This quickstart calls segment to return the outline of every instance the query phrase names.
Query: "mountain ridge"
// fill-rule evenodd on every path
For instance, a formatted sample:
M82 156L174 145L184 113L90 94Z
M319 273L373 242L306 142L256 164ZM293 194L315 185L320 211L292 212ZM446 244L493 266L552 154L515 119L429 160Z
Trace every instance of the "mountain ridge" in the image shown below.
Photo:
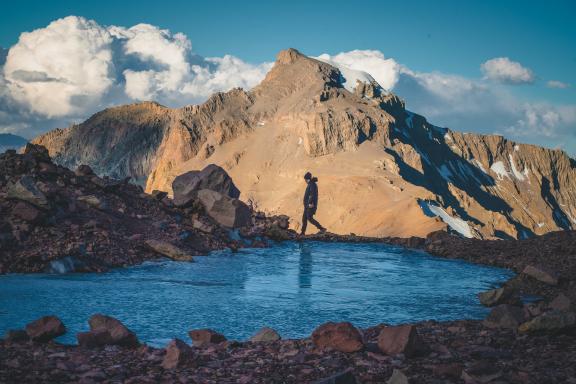
M301 176L307 169L320 176L321 201L317 218L335 232L379 236L420 236L448 226L468 237L491 238L521 238L561 229L572 229L576 224L576 164L563 152L510 141L501 136L462 133L431 125L424 117L406 110L403 101L374 82L366 83L358 78L352 92L349 84L354 78L344 79L343 71L327 63L305 56L293 48L279 53L275 64L260 84L248 91L237 89L216 93L202 104L173 109L151 102L115 107L99 112L81 124L40 136L33 142L46 146L56 161L72 168L86 162L98 173L119 177L131 176L150 192L155 189L171 191L171 182L177 175L193 169L200 169L212 162L225 167L245 194L242 198L271 213L287 213L299 225Z

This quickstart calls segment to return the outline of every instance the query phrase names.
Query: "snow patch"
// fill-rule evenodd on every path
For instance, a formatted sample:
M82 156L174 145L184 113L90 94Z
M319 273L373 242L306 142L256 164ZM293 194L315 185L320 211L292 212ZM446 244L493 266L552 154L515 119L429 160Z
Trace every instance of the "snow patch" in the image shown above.
M515 145L514 148L515 151L519 151L520 149L519 145Z
M504 164L502 161L498 161L494 163L493 163L490 168L492 171L496 173L499 180L503 180L505 176L506 177L510 178L510 174L509 173L506 169Z
M537 223L538 228L542 228L545 224L546 223Z
M372 76L366 72L358 70L351 69L343 65L330 60L319 57L317 59L333 66L337 68L340 72L342 76L342 84L344 88L351 92L354 92L354 90L358 84L358 81L365 83L372 84L378 84Z
M476 159L472 159L471 162L484 173L487 174L488 174L483 165L480 161Z
M420 205L424 212L424 213L429 215L430 213L434 216L440 217L451 229L459 233L465 237L469 238L473 237L472 231L470 227L467 222L459 218L450 216L445 210L438 206L429 203L421 200Z
M527 175L527 168L524 169L523 173L519 172L515 165L515 163L512 154L509 154L509 159L513 175L519 180L522 181L524 181Z

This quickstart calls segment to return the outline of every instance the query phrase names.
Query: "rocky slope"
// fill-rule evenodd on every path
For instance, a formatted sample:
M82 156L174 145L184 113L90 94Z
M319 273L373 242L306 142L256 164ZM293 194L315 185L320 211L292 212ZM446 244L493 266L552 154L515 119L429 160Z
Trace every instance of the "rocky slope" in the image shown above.
M241 199L267 212L288 214L298 230L301 213L302 176L307 169L318 177L321 197L317 218L335 233L353 233L372 236L424 236L432 231L448 227L468 237L485 238L522 238L576 227L576 162L561 151L511 142L502 137L460 133L431 125L425 118L406 110L403 100L383 90L367 75L356 80L354 73L305 56L293 49L280 52L274 66L260 85L249 91L238 89L214 95L202 104L172 110L151 102L117 107L100 112L81 124L40 136L34 141L47 147L58 163L72 167L86 162L100 174L121 177L130 176L146 185L146 191L161 190L171 193L171 184L175 177L189 170L199 170L212 163L225 167L243 192Z

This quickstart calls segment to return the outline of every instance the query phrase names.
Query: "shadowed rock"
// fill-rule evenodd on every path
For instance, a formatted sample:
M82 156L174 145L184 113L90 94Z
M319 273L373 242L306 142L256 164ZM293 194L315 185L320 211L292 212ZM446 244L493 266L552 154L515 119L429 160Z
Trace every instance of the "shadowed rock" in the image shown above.
M540 281L550 285L558 285L558 277L557 273L547 268L541 266L527 265L522 272L523 274L534 278Z
M239 198L240 192L224 169L214 164L210 164L200 171L191 171L178 176L174 180L172 184L175 205L180 206L186 206L197 198L197 192L203 189L207 189L218 192L231 198Z
M415 327L411 325L402 325L398 326L386 327L382 329L378 337L378 346L381 351L388 355L396 355L401 353L408 357L410 357L417 354L422 347L422 341L418 335Z
M217 332L210 329L200 329L194 330L189 331L189 336L193 342L193 346L199 347L210 344L215 344L223 342L227 340L225 336Z
M484 321L484 326L491 328L505 328L516 329L519 325L525 321L525 317L524 312L521 308L507 304L502 304L493 308L490 313Z
M240 200L231 198L218 192L206 189L198 190L198 198L204 207L207 214L224 227L231 228L235 228L247 226L251 223L251 211L249 207Z
M341 323L328 322L315 329L312 334L312 342L319 348L330 348L342 352L347 352L347 353L360 351L364 346L362 336L358 330L349 322L339 322Z
M139 343L138 339L134 333L118 320L112 317L100 314L95 314L89 319L89 323L91 331L104 331L108 332L110 336L109 343L111 344L129 347L137 347ZM103 339L105 337L103 333L102 335Z
M176 246L172 244L163 241L155 240L147 240L146 244L157 253L176 261L193 261L193 256Z
M265 327L261 329L258 332L250 338L250 341L255 342L268 342L277 341L281 339L280 335L273 329L271 328Z
M26 332L29 338L33 341L42 342L46 342L64 334L66 330L65 326L59 318L55 316L45 316L26 325Z
M166 348L166 353L164 358L162 362L162 367L165 369L172 369L183 366L190 361L193 356L193 352L191 348L186 343L179 339L174 339L170 341Z

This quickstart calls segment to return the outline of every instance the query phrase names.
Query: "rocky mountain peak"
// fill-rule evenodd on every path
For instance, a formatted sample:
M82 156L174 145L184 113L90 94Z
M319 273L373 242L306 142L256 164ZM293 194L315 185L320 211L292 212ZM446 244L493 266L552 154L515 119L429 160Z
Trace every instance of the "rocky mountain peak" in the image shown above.
M277 56L276 61L279 64L291 64L300 59L306 59L307 57L301 53L296 49L292 48L288 48L288 49L280 51Z

